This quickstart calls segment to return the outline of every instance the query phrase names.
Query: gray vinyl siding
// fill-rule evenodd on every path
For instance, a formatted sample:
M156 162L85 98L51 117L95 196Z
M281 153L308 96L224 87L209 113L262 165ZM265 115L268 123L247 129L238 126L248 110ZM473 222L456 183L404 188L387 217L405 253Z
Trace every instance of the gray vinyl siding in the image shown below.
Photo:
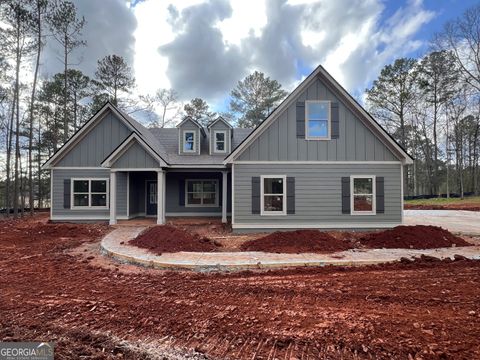
M281 224L300 225L304 224L315 225L342 224L372 224L373 229L378 224L397 224L401 222L401 171L400 164L376 164L372 165L360 164L349 165L331 164L324 165L318 164L305 165L297 164L288 165L274 164L234 164L234 224ZM266 216L252 214L252 177L257 177L263 175L278 175L295 176L295 214L284 215ZM342 214L341 178L352 175L373 175L384 177L385 205L385 210L384 214L368 215L358 215Z
M210 142L209 147L211 150L210 152L213 156L213 154L217 155L225 155L225 156L229 154L231 149L231 129L222 121L218 121L210 128L209 133L209 140ZM216 152L215 149L215 134L214 136L215 131L226 131L226 135L225 146L226 152Z
M200 145L202 140L200 130L196 124L189 120L188 120L178 128L179 134L179 154L182 155L199 155L200 153ZM195 151L194 153L190 152L184 152L183 149L183 131L186 130L191 130L195 131Z
M292 100L290 104L251 145L244 150L236 160L249 161L373 161L393 161L397 159L394 155L350 109L317 78L298 98ZM339 138L328 140L307 140L296 137L296 102L306 100L328 100L339 103Z
M118 168L122 169L129 168L159 168L159 162L152 157L139 143L135 141L122 155L112 166L112 168Z
M157 172L130 172L129 177L130 182L129 193L130 202L129 213L129 217L141 216L145 216L146 192L146 180L157 180Z
M74 147L62 158L59 161L55 166L66 167L89 167L100 166L101 162L131 134L131 130L119 119L112 112L108 112Z
M166 213L192 213L214 213L217 215L222 212L222 174L214 172L203 172L205 173L197 172L192 173L180 172L167 172L166 177L166 186L167 190L166 197ZM218 195L219 193L218 207L195 207L180 205L180 186L184 186L186 179L217 179L219 186ZM231 178L229 173L227 180L228 187L227 190L227 212L231 212Z
M54 220L57 217L66 217L77 218L80 220L88 220L94 218L101 218L108 219L110 214L110 209L64 209L63 200L64 202L64 179L81 178L101 178L110 179L110 171L107 169L92 169L78 170L52 169L52 187L53 191L52 196L52 215ZM126 173L117 173L117 216L126 215Z

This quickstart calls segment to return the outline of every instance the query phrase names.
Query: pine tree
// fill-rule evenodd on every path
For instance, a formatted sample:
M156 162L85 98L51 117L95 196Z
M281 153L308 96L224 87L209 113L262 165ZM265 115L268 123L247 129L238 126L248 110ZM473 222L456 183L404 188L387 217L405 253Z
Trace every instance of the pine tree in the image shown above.
M267 77L261 72L256 71L242 80L238 82L236 86L231 92L230 111L240 115L239 126L247 128L254 128L271 113L278 104L289 94L283 90L280 83Z

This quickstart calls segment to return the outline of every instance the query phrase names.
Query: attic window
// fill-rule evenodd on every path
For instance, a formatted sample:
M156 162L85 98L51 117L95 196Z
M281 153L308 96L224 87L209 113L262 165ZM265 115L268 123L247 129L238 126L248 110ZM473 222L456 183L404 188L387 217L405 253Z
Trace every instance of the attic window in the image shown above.
M331 135L331 120L330 101L305 101L306 107L305 115L306 119L305 123L306 127L306 139L311 140L329 140Z
M215 145L215 152L219 152L223 153L226 152L226 131L214 131Z
M183 134L183 152L195 152L195 131L184 131Z

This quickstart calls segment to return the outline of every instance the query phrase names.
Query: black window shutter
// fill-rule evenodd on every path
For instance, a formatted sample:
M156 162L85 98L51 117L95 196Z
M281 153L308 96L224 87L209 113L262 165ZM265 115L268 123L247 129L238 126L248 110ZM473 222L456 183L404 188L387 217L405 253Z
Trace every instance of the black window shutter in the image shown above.
M385 211L385 204L384 183L384 177L376 177L376 212L379 213L384 213Z
M350 177L342 177L341 179L342 199L342 214L349 214L351 213L350 204Z
M64 179L64 192L63 190L64 195L63 206L65 209L69 209L71 206L71 180L69 179Z
M287 177L287 214L295 214L295 177Z
M252 177L252 214L260 214L260 177Z
M336 102L332 102L331 105L331 128L332 126L331 133L331 138L334 139L338 139L339 137L339 104Z
M178 183L179 183L179 205L181 206L185 206L185 181L184 179L180 179Z
M305 102L297 102L296 105L296 126L297 138L305 138Z

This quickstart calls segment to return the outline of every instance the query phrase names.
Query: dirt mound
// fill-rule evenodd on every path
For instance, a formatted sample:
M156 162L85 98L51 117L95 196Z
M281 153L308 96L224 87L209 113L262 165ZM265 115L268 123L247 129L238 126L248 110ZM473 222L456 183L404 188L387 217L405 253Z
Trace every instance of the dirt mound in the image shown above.
M316 230L297 230L289 232L275 232L264 237L248 241L241 245L241 251L258 251L278 253L329 253L351 249L352 247L349 242L336 238L327 233Z
M369 233L364 236L359 237L358 241L363 245L370 248L399 248L426 249L457 246L471 246L471 244L440 227L420 225L414 226L398 226L394 228L380 232Z
M216 250L222 245L212 240L170 225L159 226L151 227L137 237L129 242L129 244L139 247L147 249L159 255L163 253L168 253L184 251L193 252L211 252Z

